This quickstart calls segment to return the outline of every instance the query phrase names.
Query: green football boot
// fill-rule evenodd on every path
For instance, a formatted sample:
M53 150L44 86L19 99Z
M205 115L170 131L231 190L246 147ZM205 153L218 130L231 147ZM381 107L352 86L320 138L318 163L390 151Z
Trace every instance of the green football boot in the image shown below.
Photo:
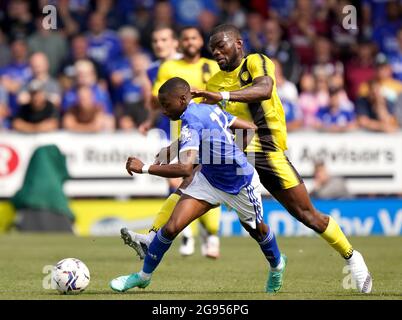
M110 287L115 291L120 292L124 292L132 288L136 287L141 288L145 288L150 284L151 280L152 279L144 280L140 277L139 273L135 273L128 275L119 277L114 279L110 282Z
M283 254L281 254L281 258L284 264L283 268L279 271L274 271L270 270L269 273L266 288L266 292L269 293L276 293L281 289L283 282L283 276L286 268L287 262L287 257Z

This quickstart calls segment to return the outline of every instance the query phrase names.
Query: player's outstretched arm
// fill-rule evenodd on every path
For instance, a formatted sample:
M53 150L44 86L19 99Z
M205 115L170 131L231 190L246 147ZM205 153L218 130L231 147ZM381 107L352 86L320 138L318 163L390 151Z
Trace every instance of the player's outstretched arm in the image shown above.
M167 164L169 163L178 155L179 141L177 138L176 140L172 142L169 146L163 148L159 151L155 157L154 164L158 165L163 164Z
M254 78L252 85L248 87L238 90L234 91L230 91L230 97L229 101L243 102L248 103L253 103L263 101L271 98L272 91L273 87L273 81L271 77L267 76L263 76ZM203 103L211 104L215 104L221 101L223 98L220 92L213 92L201 90L192 90L191 93L193 98L203 97Z
M132 176L134 172L140 174L147 173L159 176L168 178L187 177L191 176L193 171L193 165L195 162L198 152L197 150L188 150L180 153L180 162L176 164L158 165L146 165L139 159L135 157L129 157L126 163L126 171Z

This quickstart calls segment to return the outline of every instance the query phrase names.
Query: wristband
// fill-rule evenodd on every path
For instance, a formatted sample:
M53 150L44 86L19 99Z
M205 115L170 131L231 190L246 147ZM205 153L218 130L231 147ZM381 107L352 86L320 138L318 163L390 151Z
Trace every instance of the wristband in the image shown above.
M230 92L226 91L224 91L220 92L220 93L222 97L222 100L229 101L230 99Z
M151 165L144 165L141 170L142 170L142 174L143 173L149 174L148 173L150 166Z

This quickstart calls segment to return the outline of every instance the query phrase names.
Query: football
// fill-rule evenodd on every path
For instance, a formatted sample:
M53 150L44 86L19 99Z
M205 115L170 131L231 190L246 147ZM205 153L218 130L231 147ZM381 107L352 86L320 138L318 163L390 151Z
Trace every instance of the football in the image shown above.
M84 291L89 284L90 280L90 274L89 270L85 264L81 260L74 258L67 258L58 262L54 267L52 273L52 287L61 293L66 294L76 294Z

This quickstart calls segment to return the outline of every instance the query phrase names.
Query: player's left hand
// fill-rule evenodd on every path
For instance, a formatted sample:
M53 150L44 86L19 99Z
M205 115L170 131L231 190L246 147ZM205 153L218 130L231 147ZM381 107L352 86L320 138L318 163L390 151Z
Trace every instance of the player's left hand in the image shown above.
M132 176L133 176L133 172L136 173L142 173L142 168L144 165L144 163L142 161L135 157L129 157L126 163L126 169L128 173Z
M191 90L192 97L195 98L201 97L203 98L202 102L208 104L216 104L223 99L220 93L218 92L213 92L201 90Z

